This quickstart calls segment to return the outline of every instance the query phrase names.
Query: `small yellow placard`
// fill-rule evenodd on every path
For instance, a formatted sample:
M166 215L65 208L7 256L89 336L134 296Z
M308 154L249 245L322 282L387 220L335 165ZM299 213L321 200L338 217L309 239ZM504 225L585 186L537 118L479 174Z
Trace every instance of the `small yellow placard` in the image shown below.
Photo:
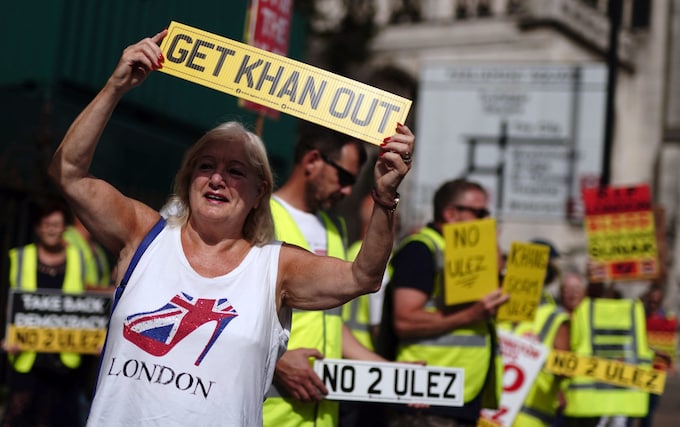
M10 324L7 329L7 342L8 346L17 345L21 351L32 351L49 353L62 352L71 352L85 354L99 354L104 344L106 336L106 329L71 329L16 327Z
M483 417L479 417L477 424L477 427L501 427L501 425L493 421Z
M445 244L444 283L444 302L446 306L476 301L498 288L498 268L496 230L496 223L493 218L474 221L444 224L443 229Z
M631 388L637 388L655 394L662 395L664 390L666 379L666 373L656 369L640 367L636 365L628 364L619 361L587 356L580 356L575 353L557 350L552 350L545 363L544 369L555 374L567 376L585 376L601 382Z
M373 144L380 145L385 137L393 134L397 123L405 123L411 104L410 100L370 86L270 52L173 21L168 28L168 33L160 47L166 59L160 71L282 112L341 132Z
M528 243L513 242L507 259L505 275L502 287L504 292L510 295L509 301L498 308L497 320L518 321L533 320L540 302L546 272L549 260L550 249L547 245Z

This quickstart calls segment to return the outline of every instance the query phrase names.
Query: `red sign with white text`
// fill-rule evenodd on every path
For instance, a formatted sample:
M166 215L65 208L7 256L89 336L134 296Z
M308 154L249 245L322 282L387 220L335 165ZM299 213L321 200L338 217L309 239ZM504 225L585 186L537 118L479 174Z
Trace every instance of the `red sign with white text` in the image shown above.
M247 17L246 43L261 49L287 57L290 29L293 0L251 0ZM250 101L240 100L239 104L243 107L272 118L278 118L280 113L275 110ZM275 76L276 70L269 70Z
M499 329L498 334L504 368L503 381L503 390L498 410L483 409L478 427L495 425L502 427L508 427L512 426L517 415L523 404L526 397L543 365L549 350L539 342L535 342L527 337L520 337Z

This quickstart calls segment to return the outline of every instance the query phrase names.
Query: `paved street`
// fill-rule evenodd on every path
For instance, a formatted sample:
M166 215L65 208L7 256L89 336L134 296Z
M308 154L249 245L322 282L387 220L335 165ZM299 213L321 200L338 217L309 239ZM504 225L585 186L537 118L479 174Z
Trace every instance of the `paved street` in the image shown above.
M675 427L680 426L680 375L676 373L668 378L664 394L661 398L655 419L654 427Z

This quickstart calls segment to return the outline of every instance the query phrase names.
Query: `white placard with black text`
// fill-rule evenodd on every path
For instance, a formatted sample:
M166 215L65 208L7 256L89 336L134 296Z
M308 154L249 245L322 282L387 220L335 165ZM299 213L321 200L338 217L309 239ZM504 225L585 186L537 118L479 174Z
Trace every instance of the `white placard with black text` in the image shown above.
M327 399L392 403L423 403L440 406L463 406L463 395L464 372L462 368L427 366L406 363L386 362L374 362L338 359L315 360L314 369L328 389Z

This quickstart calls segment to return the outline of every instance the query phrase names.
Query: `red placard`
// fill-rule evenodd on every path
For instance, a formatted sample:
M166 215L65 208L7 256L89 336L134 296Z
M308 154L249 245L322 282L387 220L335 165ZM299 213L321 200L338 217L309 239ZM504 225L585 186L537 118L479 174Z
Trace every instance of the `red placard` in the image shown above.
M650 188L645 184L636 186L622 187L584 188L582 192L586 215L584 224L588 243L590 279L597 282L611 280L655 279L659 272L659 266Z
M586 215L590 216L595 215L603 215L624 213L646 211L651 211L651 197L649 185L644 184L639 186L617 187L591 188L584 188L582 192L586 210Z
M287 57L288 50L293 0L250 0L247 16L247 26L245 38L245 42L258 48ZM279 111L249 101L239 100L240 106L271 118L279 118ZM274 75L277 70L271 70Z
M655 313L647 316L646 320L647 338L649 347L655 352L654 367L657 369L667 370L672 368L677 358L677 351L678 337L677 333L678 319L674 314Z

